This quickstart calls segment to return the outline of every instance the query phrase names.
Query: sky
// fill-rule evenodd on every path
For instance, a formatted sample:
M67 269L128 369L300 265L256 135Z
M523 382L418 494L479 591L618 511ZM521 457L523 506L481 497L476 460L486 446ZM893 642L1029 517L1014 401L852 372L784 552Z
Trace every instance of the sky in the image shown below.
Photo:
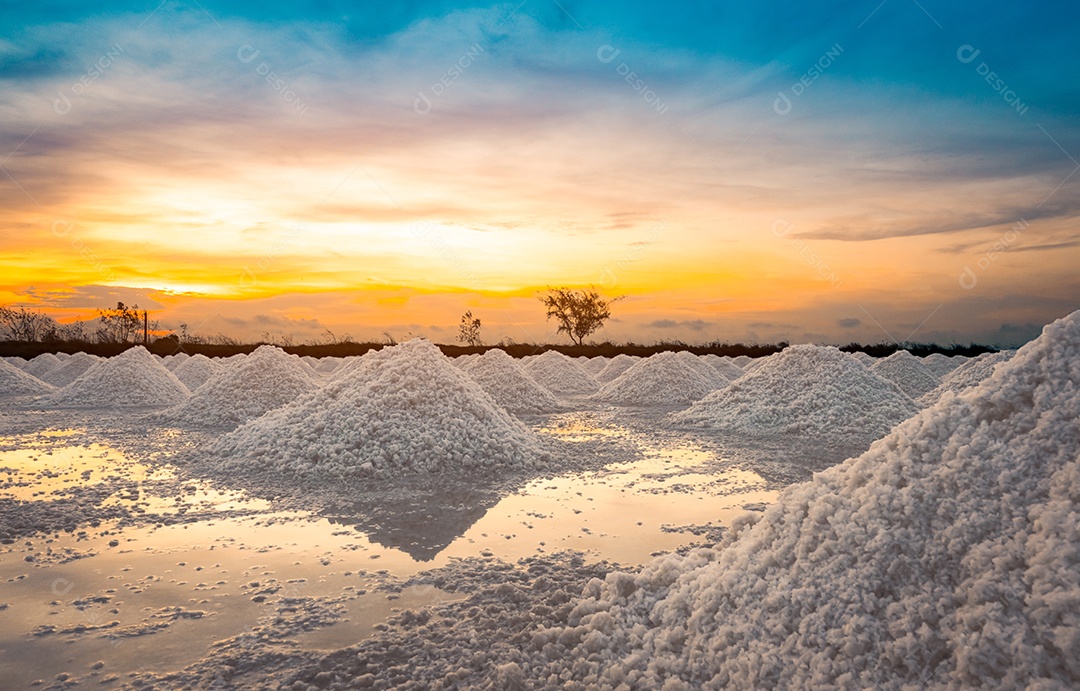
M17 3L3 0L0 15L0 303L41 308L65 322L122 301L149 309L162 328L247 339L423 337L453 343L464 310L481 319L484 341L559 342L537 296L549 286L594 287L606 296L625 296L597 340L649 342L923 342L1019 345L1080 304L1080 6L1070 2L977 4L916 0L801 3L530 1L496 4L415 0L376 4L325 0L264 6L224 0Z

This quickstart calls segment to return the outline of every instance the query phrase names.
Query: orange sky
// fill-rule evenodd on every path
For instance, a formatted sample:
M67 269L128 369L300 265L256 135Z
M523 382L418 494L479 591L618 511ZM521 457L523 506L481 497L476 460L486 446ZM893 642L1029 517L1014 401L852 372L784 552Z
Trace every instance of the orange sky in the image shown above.
M978 341L1003 343L1027 340L1039 326L1076 308L1080 251L1070 142L1054 114L1020 115L976 92L973 100L842 71L843 60L784 116L774 113L775 84L788 85L791 66L661 49L627 39L620 49L653 79L669 108L657 113L611 64L594 58L611 37L590 31L567 33L516 17L501 45L489 44L425 114L415 112L412 101L486 34L471 29L491 19L480 9L414 23L360 53L343 53L332 32L313 23L301 41L278 26L222 17L213 30L186 14L172 27L158 16L138 32L118 17L86 19L92 31L77 34L79 49L94 59L111 45L123 52L60 114L43 94L70 93L79 76L67 72L9 85L3 96L0 244L0 302L40 306L66 320L122 300L151 308L164 327L250 339L263 334L311 339L326 330L359 338L413 334L450 342L466 308L483 320L485 340L545 341L557 339L535 295L547 285L596 286L609 295L627 295L601 337L615 340ZM264 79L258 65L272 62L307 105L301 113ZM257 45L261 57L246 64L236 47ZM857 64L857 46L841 57ZM522 68L522 54L538 62Z

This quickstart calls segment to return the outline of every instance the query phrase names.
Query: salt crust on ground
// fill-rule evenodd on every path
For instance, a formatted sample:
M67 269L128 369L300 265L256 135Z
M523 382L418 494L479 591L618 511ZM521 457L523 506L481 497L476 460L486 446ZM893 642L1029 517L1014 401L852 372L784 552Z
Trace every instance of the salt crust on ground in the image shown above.
M615 379L604 385L599 392L593 395L592 399L609 403L634 406L687 404L700 399L716 389L718 382L723 381L717 373L711 380L705 377L684 358L673 352L668 351L658 353L637 362ZM711 366L703 362L703 366L715 373Z
M870 369L877 375L894 382L907 395L913 399L917 399L937 387L940 383L937 377L930 372L921 361L906 350L898 350L891 355L876 362Z
M799 435L823 441L848 442L854 440L871 441L889 432L896 424L918 412L915 404L892 383L877 376L834 347L796 345L772 356L731 384L708 395L686 410L671 415L674 422L733 432L752 437L774 438L778 435Z
M460 368L467 374L500 406L512 412L523 413L539 413L559 409L559 403L552 393L544 388L529 376L518 362L501 349L494 348L475 358L469 360Z
M296 357L270 345L263 345L241 361L231 366L224 366L200 387L188 400L154 417L161 422L197 427L232 428L291 402L301 395L315 390L318 386L309 368ZM184 366L196 359L192 358L179 367Z
M575 360L553 350L549 350L538 356L527 359L523 366L525 371L542 386L557 396L589 395L596 392L599 388L597 381Z
M495 404L479 385L458 369L429 341L417 339L367 355L352 364L348 374L276 411L248 423L220 439L212 450L238 469L257 467L281 475L333 480L337 477L374 475L378 477L463 470L480 471L508 467L540 467L547 458L536 438L521 422Z
M52 386L31 375L18 367L6 361L0 361L0 397L30 395L42 395L54 390Z
M1080 312L1044 328L1043 334L976 388L958 396L950 394L873 445L869 451L787 490L760 518L750 515L735 524L719 549L660 557L636 574L615 572L591 582L569 616L569 626L538 631L532 641L535 654L520 668L533 689L555 680L565 688L806 688L839 687L1075 688L1080 681L1080 356Z
M991 376L998 364L1009 361L1017 351L1007 350L994 353L985 353L969 360L942 378L941 382L938 387L922 396L919 401L920 405L927 406L935 404L946 392L959 393L978 385Z
M38 399L37 404L47 408L127 406L136 407L168 406L177 404L187 399L190 393L186 387L152 355L142 346L135 346L114 357L103 359L95 363L73 382L62 389Z

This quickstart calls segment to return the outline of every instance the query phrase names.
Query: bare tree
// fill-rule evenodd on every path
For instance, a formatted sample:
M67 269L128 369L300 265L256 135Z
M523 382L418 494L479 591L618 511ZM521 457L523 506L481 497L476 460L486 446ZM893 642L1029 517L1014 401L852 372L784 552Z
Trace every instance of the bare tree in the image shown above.
M595 289L591 287L587 290L575 290L567 288L549 288L546 294L539 298L547 309L547 319L555 317L559 324L557 332L568 334L577 345L582 345L584 338L603 327L605 321L611 317L610 305L624 296L604 300Z
M482 345L481 332L481 319L473 317L471 310L466 312L462 315L459 330L458 340L465 343L470 346L478 346Z
M45 339L50 333L55 334L60 326L53 320L42 312L21 307L17 309L6 307L0 307L0 330L6 338L17 341L38 342Z
M143 328L143 318L136 305L128 306L119 301L115 309L98 310L101 325L96 332L97 341L104 343L118 343L125 344L138 341Z

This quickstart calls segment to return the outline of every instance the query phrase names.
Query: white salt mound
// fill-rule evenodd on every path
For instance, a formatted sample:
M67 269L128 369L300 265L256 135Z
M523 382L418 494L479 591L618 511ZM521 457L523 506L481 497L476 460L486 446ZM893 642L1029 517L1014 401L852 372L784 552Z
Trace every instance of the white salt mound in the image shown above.
M317 385L307 366L295 356L287 354L276 346L262 345L247 357L230 367L223 367L195 391L192 396L175 407L161 413L155 418L162 422L197 427L232 428L291 402L301 395L317 389Z
M190 358L189 354L182 352L166 356L162 359L164 366L171 371L175 372L176 369L184 362Z
M595 378L599 373L605 369L610 361L608 358L601 356L588 358L581 362L583 369Z
M740 355L732 359L732 364L744 369L747 365L755 360L746 355Z
M40 379L48 372L61 366L62 362L57 356L51 353L44 353L26 362L21 368L26 372Z
M718 356L713 354L706 354L701 358L711 366L730 383L744 374L744 370L733 363L730 358Z
M867 367L871 367L878 362L878 359L862 351L857 351L849 353L850 356Z
M318 360L317 364L313 366L316 372L321 375L326 375L331 374L337 370L343 363L345 359L338 357L324 357Z
M943 377L938 387L922 396L919 403L924 406L934 405L945 393L960 393L981 383L989 377L998 365L1011 359L1016 351L1008 350L995 353L985 353L969 360L962 365Z
M557 399L528 375L517 361L502 350L495 348L466 363L461 369L467 374L500 406L512 412L521 413L542 413L560 408Z
M538 467L547 459L536 438L521 422L495 404L479 385L458 369L429 341L417 339L371 354L374 366L354 368L351 376L330 383L276 411L244 425L219 440L215 450L238 469L253 464L286 475L332 480L345 476L390 476L463 470L472 472L509 467Z
M596 381L603 384L614 380L628 369L641 360L641 358L624 354L618 354L610 360L600 372L595 377Z
M847 442L870 441L887 433L899 422L915 414L918 408L896 385L874 374L834 347L799 345L788 347L726 387L713 392L684 411L671 415L676 423L705 426L753 437L773 438L777 435L799 435L825 441Z
M939 385L940 381L923 364L921 360L905 350L899 350L891 355L878 361L870 368L872 372L893 382L912 399L916 399L934 389Z
M44 382L6 361L0 361L0 397L31 395L42 395L54 390L53 386Z
M73 382L62 389L39 399L38 403L47 407L102 407L121 406L142 407L175 405L188 398L190 394L187 388L152 355L142 346L135 346L114 357L103 359L95 363Z
M221 370L223 366L203 355L197 354L184 360L172 370L174 374L192 393Z
M934 353L923 358L923 363L934 375L940 379L966 362L969 358L962 356L946 356L940 353Z
M615 572L589 583L569 614L567 628L537 631L531 641L530 677L543 681L552 674L565 687L614 688L1077 688L1080 683L1080 330L1080 312L1046 327L1042 335L975 389L946 399L901 425L864 454L787 489L763 515L748 515L733 526L720 549L662 556L636 574Z
M684 405L700 399L716 389L716 379L709 380L677 353L668 351L658 353L637 362L617 378L603 385L599 392L593 395L592 399L620 405L636 406L655 405ZM714 372L708 364L701 363Z
M60 366L47 372L41 376L42 380L56 387L61 388L69 385L96 363L100 361L99 357L82 352L79 352L70 357Z
M724 387L733 379L724 375L716 368L700 357L688 351L678 351L674 355L687 366L694 370L705 381L714 389ZM742 373L740 370L740 377Z
M558 396L588 395L596 392L599 388L597 381L576 361L554 350L549 350L538 356L529 359L523 366L526 372L536 381L548 390Z

